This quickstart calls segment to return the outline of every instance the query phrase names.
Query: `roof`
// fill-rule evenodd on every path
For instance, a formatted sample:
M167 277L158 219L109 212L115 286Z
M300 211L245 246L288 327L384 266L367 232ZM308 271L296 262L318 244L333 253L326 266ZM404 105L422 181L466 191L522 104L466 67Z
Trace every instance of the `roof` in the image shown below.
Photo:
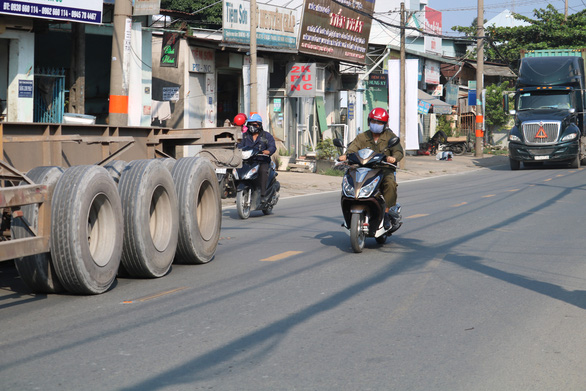
M518 76L506 65L491 64L483 63L483 72L485 76L496 76L514 78ZM466 63L473 67L475 69L477 69L477 62L466 61Z
M530 24L524 21L520 20L514 18L513 14L509 9L505 9L495 17L487 21L484 25L485 29L491 26L498 27L516 27L529 26Z
M434 108L434 113L441 114L450 114L452 111L452 106L449 104L433 96L428 94L422 90L418 89L418 99L431 104Z

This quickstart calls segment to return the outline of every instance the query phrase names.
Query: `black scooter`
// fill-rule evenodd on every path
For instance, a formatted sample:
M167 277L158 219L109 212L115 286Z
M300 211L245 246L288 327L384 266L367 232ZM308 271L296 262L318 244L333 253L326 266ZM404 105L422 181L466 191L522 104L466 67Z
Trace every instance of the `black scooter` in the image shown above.
M348 165L346 172L343 178L342 187L341 205L344 218L344 227L350 230L350 240L354 252L359 253L363 250L366 237L374 237L378 244L384 244L389 236L401 226L401 220L400 205L396 204L388 213L395 217L393 223L389 229L384 228L384 218L386 205L382 192L383 168L391 168L396 169L396 165L385 162L386 155L376 153L372 150L367 148L347 155L346 161L336 163ZM395 137L389 140L389 148L399 143L399 138ZM334 145L338 147L344 147L341 140L335 138Z
M258 177L258 173L260 168L260 163L254 158L262 152L257 149L250 149L246 150L242 150L243 163L241 168L235 169L233 173L236 186L236 202L238 215L242 219L248 219L252 210L261 210L266 215L271 214L273 207L277 204L279 197L280 183L276 180L277 175L275 163L271 161L269 167L269 171L267 183L266 201L261 203L261 195Z

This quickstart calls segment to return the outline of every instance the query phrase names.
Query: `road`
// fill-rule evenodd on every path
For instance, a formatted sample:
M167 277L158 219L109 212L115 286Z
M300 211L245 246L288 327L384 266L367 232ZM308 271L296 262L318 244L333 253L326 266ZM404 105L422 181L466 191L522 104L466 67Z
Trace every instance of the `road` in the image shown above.
M368 238L363 254L352 253L348 232L342 228L338 191L281 200L270 217L256 211L247 221L239 220L235 209L224 209L222 235L215 261L201 266L175 265L169 275L157 280L118 279L114 289L101 296L29 295L9 267L0 268L0 390L451 390L585 390L586 380L586 310L586 247L583 210L586 170L553 169L510 171L504 166L485 170L401 184L398 191L406 224L382 246Z

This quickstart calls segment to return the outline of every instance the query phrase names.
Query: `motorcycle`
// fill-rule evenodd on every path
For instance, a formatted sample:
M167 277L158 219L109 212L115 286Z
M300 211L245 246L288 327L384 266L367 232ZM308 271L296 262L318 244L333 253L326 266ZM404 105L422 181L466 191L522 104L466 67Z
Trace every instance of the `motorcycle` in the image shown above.
M258 174L260 167L260 163L253 158L262 152L257 149L242 150L243 163L241 168L233 170L233 174L236 185L236 202L238 215L242 219L248 219L252 210L262 210L263 214L267 215L271 213L279 198L280 183L276 179L277 175L275 163L271 161L269 167L269 171L267 183L266 201L262 202L258 178Z
M396 169L395 165L385 161L386 155L376 153L372 150L367 148L347 155L347 161L335 163L339 165L344 164L348 166L343 178L342 187L341 205L344 218L343 227L350 230L350 239L353 251L359 254L363 250L366 237L374 237L377 243L384 244L389 236L402 225L401 207L398 203L389 210L389 214L393 217L393 223L387 230L384 226L385 202L382 192L383 168L391 168ZM389 140L389 148L399 143L399 138L395 137ZM334 145L344 148L341 140L334 139Z
M430 140L428 144L428 148L431 154L436 154L440 148L443 151L451 151L455 155L461 155L472 151L470 144L467 140L467 137L454 138L450 139L442 130L436 132Z

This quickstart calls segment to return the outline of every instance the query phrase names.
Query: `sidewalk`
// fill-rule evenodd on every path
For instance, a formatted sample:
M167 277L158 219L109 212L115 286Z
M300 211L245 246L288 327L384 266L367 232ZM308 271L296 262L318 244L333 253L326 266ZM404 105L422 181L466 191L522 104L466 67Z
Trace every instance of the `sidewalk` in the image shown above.
M435 156L405 156L405 169L397 171L397 179L399 183L407 181L477 170L485 168L500 166L508 166L508 155L485 155L481 158L477 158L472 154L468 155L454 156L452 161L437 161ZM306 173L279 171L277 179L281 183L280 197L284 198L299 195L318 193L324 191L341 191L342 176L338 177L311 173ZM222 199L223 206L235 205L235 198Z

